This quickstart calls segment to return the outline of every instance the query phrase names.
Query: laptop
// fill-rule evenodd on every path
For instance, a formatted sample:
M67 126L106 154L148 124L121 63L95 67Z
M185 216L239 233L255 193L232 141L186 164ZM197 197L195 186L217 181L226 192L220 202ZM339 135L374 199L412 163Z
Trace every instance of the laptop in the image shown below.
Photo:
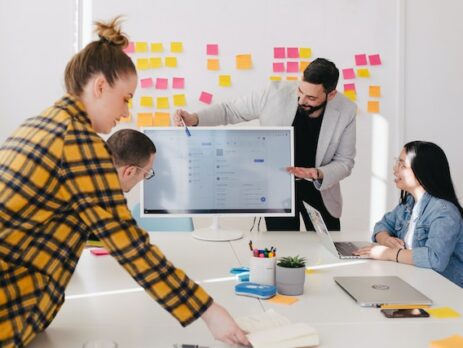
M400 278L396 276L346 276L344 277L333 277L334 281L362 307L385 307L394 308L394 306L407 306L426 307L432 305L432 301L427 297L416 289Z
M328 250L341 259L350 259L369 258L365 256L361 256L353 255L353 252L360 248L372 244L369 242L334 242L319 211L314 208L305 202L303 202L317 234L319 237L322 243Z

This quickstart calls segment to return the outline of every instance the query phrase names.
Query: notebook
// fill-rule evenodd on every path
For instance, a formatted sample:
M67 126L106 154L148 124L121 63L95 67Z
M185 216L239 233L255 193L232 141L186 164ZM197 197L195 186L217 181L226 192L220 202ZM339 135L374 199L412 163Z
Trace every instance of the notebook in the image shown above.
M404 306L421 307L431 306L432 302L429 298L400 278L396 276L347 276L343 277L333 277L334 281L362 307L400 308Z
M341 259L351 259L368 258L365 256L361 256L353 255L353 252L362 247L372 243L366 242L334 242L319 211L314 208L305 202L303 202L306 209L314 227L322 243L328 250Z

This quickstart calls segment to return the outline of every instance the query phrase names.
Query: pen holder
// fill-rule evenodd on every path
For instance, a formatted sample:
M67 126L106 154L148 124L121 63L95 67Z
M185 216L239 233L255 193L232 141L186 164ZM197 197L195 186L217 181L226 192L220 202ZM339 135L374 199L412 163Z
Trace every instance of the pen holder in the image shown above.
M269 258L261 258L252 256L250 260L250 282L261 284L270 285L275 285L275 269L276 259L275 257Z

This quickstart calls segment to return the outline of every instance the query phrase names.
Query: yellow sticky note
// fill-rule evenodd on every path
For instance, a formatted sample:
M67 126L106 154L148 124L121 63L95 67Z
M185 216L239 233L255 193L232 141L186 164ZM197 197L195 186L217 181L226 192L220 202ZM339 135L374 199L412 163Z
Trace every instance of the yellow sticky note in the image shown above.
M156 107L159 109L168 109L169 107L169 101L168 97L158 97L156 103Z
M138 58L136 62L137 69L141 70L145 70L150 68L150 64L149 59L145 58Z
M242 55L237 55L236 58L236 68L239 69L251 69L252 67L252 56L249 54L244 54Z
M142 96L140 99L140 106L145 107L152 107L153 105L153 98L150 96Z
M166 57L165 60L165 66L168 67L176 67L177 65L177 58L175 57Z
M298 80L298 77L296 76L288 76L287 75L286 80L291 81Z
M286 296L278 294L268 300L267 301L271 303L282 304L286 305L290 305L298 301L298 298L297 298L293 296Z
M300 61L300 71L303 72L304 72L307 67L309 66L310 62L308 61Z
M369 96L372 97L381 97L381 87L379 86L372 85L370 86L369 87Z
M366 78L370 77L370 74L368 69L366 68L359 68L361 69L357 69L357 76L359 77Z
M150 58L149 60L149 64L150 68L154 69L163 67L162 66L162 59L160 57L156 57L154 58Z
M135 52L140 53L148 52L148 44L145 42L135 42Z
M317 270L308 268L308 269L305 270L305 273L309 275L312 274L317 273Z
M368 101L367 107L367 111L370 113L379 113L380 111L380 106L378 101Z
M273 75L268 78L272 81L280 81L282 79L281 76L277 76Z
M207 62L207 69L210 70L219 70L219 60L217 59L208 59Z
M131 109L132 109L133 105L133 100L131 97L128 102L128 108Z
M164 51L163 46L163 44L158 42L154 43L151 43L151 52L153 52L160 53Z
M153 114L151 113L138 113L137 116L137 126L140 127L148 127L153 125Z
M429 347L430 348L459 348L463 347L463 336L458 335L454 335L443 339L432 341L430 342Z
M223 87L227 87L231 86L231 76L229 75L219 75L219 86Z
M170 115L169 113L161 112L155 112L153 126L162 126L166 127L170 126Z
M312 54L311 49L312 48L299 48L299 57L302 58L310 58Z
M449 307L441 307L439 308L430 308L425 310L433 317L438 318L456 318L460 317L460 314L451 308Z
M170 44L170 48L172 53L182 53L183 51L183 43L181 42L171 42Z
M356 94L355 90L347 90L342 93L346 96L346 97L352 101L356 101Z
M174 106L178 106L178 107L182 106L186 106L186 98L184 94L176 94L178 95L173 95L173 100Z

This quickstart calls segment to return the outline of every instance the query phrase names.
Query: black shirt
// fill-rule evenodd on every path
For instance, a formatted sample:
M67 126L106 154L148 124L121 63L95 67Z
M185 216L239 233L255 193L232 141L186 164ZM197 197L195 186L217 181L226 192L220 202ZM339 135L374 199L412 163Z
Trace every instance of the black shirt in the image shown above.
M298 108L292 125L294 128L295 166L297 167L314 168L317 148L320 131L323 118L324 112L317 118L311 118Z

